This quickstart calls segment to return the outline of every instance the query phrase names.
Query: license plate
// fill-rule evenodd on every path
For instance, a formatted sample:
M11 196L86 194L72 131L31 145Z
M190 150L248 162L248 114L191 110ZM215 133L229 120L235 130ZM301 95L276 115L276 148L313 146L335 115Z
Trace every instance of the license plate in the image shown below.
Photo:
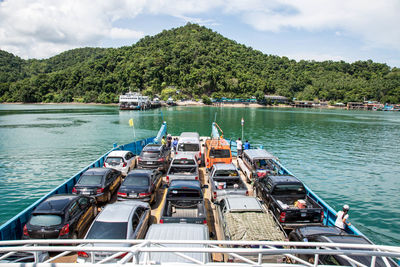
M301 217L306 217L307 214L305 213L301 213Z
M86 191L85 191L80 192L84 195L90 195L90 192Z
M136 193L131 193L127 194L129 197L137 197L138 194Z

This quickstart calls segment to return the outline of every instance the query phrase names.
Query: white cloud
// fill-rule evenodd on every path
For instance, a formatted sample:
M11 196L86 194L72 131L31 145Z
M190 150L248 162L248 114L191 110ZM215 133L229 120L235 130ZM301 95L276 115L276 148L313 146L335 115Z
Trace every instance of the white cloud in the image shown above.
M139 39L145 36L143 32L126 29L118 28L112 28L110 32L110 35L112 39Z
M133 28L123 28L118 22L122 20L129 20L140 15L165 15L205 25L216 25L224 23L217 14L228 16L241 20L259 31L276 32L298 29L315 32L331 30L339 37L350 37L362 40L365 48L374 47L400 49L400 17L397 13L400 9L400 0L384 0L365 2L365 0L213 0L78 0L4 0L0 1L0 48L9 51L25 58L32 57L40 58L50 56L71 48L86 46L97 46L103 43L123 39L129 42L134 42L146 34ZM210 14L214 14L215 18L210 18Z
M228 7L224 10L229 13L240 14L243 21L258 30L276 32L289 29L301 29L311 31L318 31L333 30L360 38L368 45L374 47L384 47L389 46L396 49L400 49L400 17L398 13L400 10L400 1L396 0L385 0L364 2L364 0L285 0L267 1L268 4L262 6L263 1L252 0L250 4L246 1L235 0L235 7Z

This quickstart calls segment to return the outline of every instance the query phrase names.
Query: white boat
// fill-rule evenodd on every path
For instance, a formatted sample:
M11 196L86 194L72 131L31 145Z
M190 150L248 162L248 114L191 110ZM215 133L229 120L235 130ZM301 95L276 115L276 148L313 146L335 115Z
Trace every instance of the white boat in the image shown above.
M139 93L135 92L129 92L127 93L119 96L119 105L121 110L137 110L146 109L150 108L151 105L150 100L148 96L144 96Z

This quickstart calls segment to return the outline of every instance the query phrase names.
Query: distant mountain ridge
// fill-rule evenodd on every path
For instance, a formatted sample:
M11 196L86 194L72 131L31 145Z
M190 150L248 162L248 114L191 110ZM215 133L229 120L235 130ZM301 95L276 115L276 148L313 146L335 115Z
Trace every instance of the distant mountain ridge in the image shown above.
M174 93L174 97L192 97L199 98L203 95L217 97L239 97L246 98L254 95L260 98L265 94L274 94L306 100L316 99L341 102L369 100L377 100L383 102L400 103L400 70L380 63L370 61L358 61L353 63L326 61L322 62L308 61L296 61L283 57L268 55L228 39L219 34L199 25L189 23L185 26L164 31L154 36L146 36L133 45L119 48L82 48L70 50L45 60L23 60L9 53L0 50L0 102L68 102L75 101L108 103L117 101L117 96L131 88L141 88L143 93L150 95L172 93L165 87L174 86L179 90L179 94Z

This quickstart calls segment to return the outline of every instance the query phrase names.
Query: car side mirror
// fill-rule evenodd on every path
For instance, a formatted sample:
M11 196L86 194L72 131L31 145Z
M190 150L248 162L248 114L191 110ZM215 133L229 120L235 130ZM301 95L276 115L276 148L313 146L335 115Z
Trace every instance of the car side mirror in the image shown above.
M169 188L169 185L168 184L164 184L163 187L165 189Z
M202 188L205 189L209 187L208 185L203 185Z

